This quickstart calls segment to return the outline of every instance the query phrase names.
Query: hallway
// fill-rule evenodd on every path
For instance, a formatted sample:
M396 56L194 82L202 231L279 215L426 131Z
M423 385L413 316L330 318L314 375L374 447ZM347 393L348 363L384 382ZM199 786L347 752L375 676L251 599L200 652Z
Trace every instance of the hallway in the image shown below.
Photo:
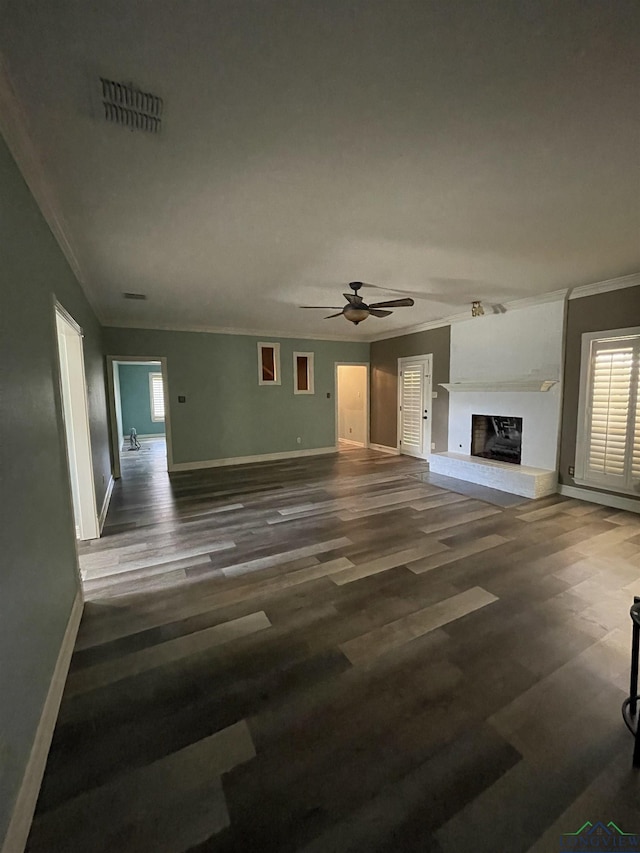
M81 548L87 602L28 847L39 853L259 851L375 851L379 853L555 850L559 834L579 829L586 819L613 820L627 832L637 829L638 777L630 771L632 741L619 716L628 678L630 628L627 608L640 588L640 519L635 515L557 497L505 507L423 481L426 466L418 460L363 451L167 476L153 450L131 454L114 495L103 538Z

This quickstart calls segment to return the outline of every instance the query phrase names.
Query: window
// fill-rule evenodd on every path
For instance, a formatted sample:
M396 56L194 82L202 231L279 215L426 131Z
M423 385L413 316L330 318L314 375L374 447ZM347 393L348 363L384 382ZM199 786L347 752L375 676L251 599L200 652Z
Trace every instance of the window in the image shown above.
M281 385L280 370L280 343L272 343L260 342L258 345L258 371L259 385Z
M162 373L155 373L149 373L150 400L151 410L151 418L152 422L161 422L165 420L164 394Z
M576 482L636 494L640 488L640 328L583 334L579 417L576 456Z
M314 352L293 352L294 394L314 394Z

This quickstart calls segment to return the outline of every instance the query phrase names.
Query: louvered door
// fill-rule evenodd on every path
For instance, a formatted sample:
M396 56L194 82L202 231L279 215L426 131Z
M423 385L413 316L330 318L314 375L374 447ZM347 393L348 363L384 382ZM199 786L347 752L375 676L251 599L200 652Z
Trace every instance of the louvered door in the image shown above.
M640 393L639 381L640 363L640 337L629 336L612 339L592 340L590 347L588 380L584 432L579 438L579 450L583 457L578 467L578 476L588 484L593 484L620 491L637 491L640 481Z
M400 452L422 458L429 456L430 444L431 360L430 355L411 359L399 359L399 448Z

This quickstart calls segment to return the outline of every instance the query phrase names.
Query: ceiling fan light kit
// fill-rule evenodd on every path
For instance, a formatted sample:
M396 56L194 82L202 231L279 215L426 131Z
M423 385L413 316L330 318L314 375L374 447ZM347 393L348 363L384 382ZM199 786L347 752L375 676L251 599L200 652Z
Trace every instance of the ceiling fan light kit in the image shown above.
M332 308L339 313L329 315L324 319L330 319L341 316L356 325L371 316L380 318L388 316L394 312L381 309L400 307L410 307L414 305L414 300L409 297L375 303L366 304L358 292L363 286L363 282L350 282L349 286L353 292L352 294L342 294L348 303L341 308L324 306L300 306L304 308Z

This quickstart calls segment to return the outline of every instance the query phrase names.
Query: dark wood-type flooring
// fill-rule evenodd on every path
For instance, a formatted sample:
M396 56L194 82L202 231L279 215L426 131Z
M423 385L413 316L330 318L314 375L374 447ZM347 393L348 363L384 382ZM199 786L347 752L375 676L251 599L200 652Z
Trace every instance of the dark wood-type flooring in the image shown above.
M619 710L627 691L631 625L627 610L640 588L640 516L559 497L501 507L487 489L464 494L430 481L423 462L358 449L325 456L167 476L162 441L144 441L141 452L123 452L123 478L116 485L103 538L81 548L87 601L29 842L31 853L298 851L303 853L420 851L510 853L559 850L561 833L576 831L585 821L612 820L626 832L640 832L640 775L631 770L632 741Z

